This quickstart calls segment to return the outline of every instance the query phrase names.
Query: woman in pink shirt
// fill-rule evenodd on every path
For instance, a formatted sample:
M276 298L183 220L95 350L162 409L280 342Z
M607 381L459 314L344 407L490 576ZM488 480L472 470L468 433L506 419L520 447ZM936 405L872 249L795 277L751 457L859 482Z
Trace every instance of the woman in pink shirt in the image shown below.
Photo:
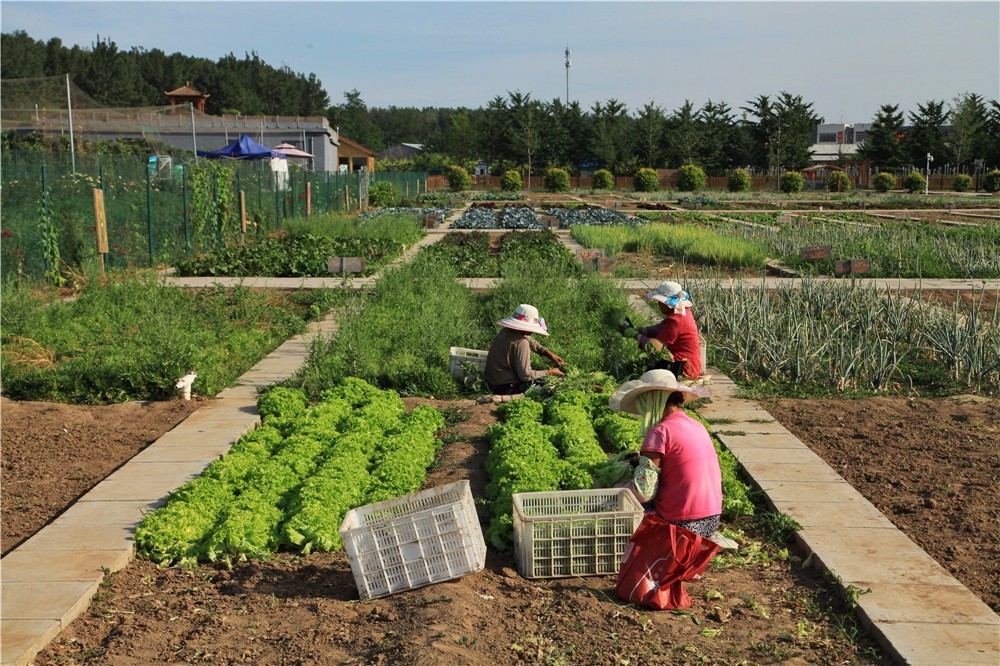
M611 409L643 415L647 429L639 455L649 460L640 464L639 469L651 467L657 469L656 488L651 504L652 511L668 522L705 537L711 537L719 526L722 504L721 473L717 455L709 433L700 422L690 417L683 409L683 403L688 395L704 396L703 388L685 386L678 382L674 374L667 370L655 369L647 372L638 380L627 382L614 393L610 400Z

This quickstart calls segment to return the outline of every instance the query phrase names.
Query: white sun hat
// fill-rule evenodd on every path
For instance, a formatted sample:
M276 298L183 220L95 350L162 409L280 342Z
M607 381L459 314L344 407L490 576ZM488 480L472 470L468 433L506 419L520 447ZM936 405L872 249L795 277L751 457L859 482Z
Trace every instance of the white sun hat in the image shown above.
M679 283L671 281L664 281L653 291L643 296L648 300L654 300L667 305L673 308L676 314L684 315L687 308L693 307L689 295Z
M515 310L514 314L510 317L504 318L497 323L502 326L510 329L548 336L547 327L545 320L539 317L538 310L534 306L527 304L519 304Z
M706 387L689 385L678 381L673 373L664 369L654 369L646 372L639 379L626 382L619 387L612 395L609 400L609 405L612 411L622 411L635 414L639 413L635 405L637 398L644 393L651 391L662 391L670 393L680 391L696 397L707 397L711 394Z

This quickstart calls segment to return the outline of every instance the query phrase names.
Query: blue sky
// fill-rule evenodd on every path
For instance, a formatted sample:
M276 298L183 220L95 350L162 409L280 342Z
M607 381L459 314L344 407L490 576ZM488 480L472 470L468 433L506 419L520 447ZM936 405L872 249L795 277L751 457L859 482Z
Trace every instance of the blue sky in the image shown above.
M343 102L343 91L358 89L368 106L485 106L491 98L517 89L545 101L566 97L565 47L573 51L568 93L585 107L614 97L634 111L650 101L672 111L689 98L698 108L707 100L724 101L736 110L758 95L785 91L802 96L828 122L868 122L881 104L893 103L908 111L929 100L949 100L966 91L1000 99L1000 1L977 2L579 2L55 2L0 2L0 26L4 32L23 30L36 39L61 38L66 45L90 46L98 36L112 38L122 50L135 46L216 59L232 51L239 57L253 49L268 63L319 76L333 103Z

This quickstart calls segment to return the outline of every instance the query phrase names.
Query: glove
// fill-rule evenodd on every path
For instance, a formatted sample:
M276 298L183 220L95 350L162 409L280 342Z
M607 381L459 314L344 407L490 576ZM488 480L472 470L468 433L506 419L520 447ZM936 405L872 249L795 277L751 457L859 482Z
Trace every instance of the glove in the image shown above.
M621 331L623 336L627 338L634 339L638 335L638 331L633 328L626 328Z
M618 324L618 329L622 335L626 335L627 338L633 336L627 336L626 331L630 330L634 331L634 325L627 316Z

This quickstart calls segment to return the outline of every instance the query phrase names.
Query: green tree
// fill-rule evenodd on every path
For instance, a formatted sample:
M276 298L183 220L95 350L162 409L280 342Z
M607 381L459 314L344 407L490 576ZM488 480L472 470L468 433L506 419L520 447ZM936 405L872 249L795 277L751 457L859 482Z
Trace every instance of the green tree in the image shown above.
M591 137L591 152L601 165L618 173L629 171L634 157L631 142L631 122L626 105L613 97L604 103L596 102L592 105L593 133Z
M341 105L330 107L328 114L329 122L335 127L339 128L339 133L362 145L374 150L381 149L384 145L377 127L371 122L366 105L357 89L353 89L344 93L345 102Z
M987 145L988 110L984 99L979 95L972 93L965 93L955 98L951 114L951 129L948 136L948 142L954 165L957 169L985 156Z
M903 166L904 160L900 144L901 133L903 122L903 114L899 109L899 105L886 104L881 106L874 119L868 137L859 149L857 154L860 159L869 161L877 168L890 168Z
M666 162L669 166L693 163L700 143L700 134L693 103L688 99L681 106L671 114L667 122L666 133Z
M737 142L735 119L729 106L722 102L718 103L708 100L699 111L697 115L698 121L701 127L699 148L700 162L706 171L714 175L720 175L735 164L735 146Z
M634 125L635 131L635 139L634 144L636 148L640 165L655 168L660 165L664 132L666 124L666 119L662 107L650 102L641 108Z
M939 101L930 100L924 104L918 104L918 112L909 112L911 126L900 143L900 148L910 164L919 165L924 165L928 152L943 163L948 154L945 141L945 126L950 115L943 100Z

